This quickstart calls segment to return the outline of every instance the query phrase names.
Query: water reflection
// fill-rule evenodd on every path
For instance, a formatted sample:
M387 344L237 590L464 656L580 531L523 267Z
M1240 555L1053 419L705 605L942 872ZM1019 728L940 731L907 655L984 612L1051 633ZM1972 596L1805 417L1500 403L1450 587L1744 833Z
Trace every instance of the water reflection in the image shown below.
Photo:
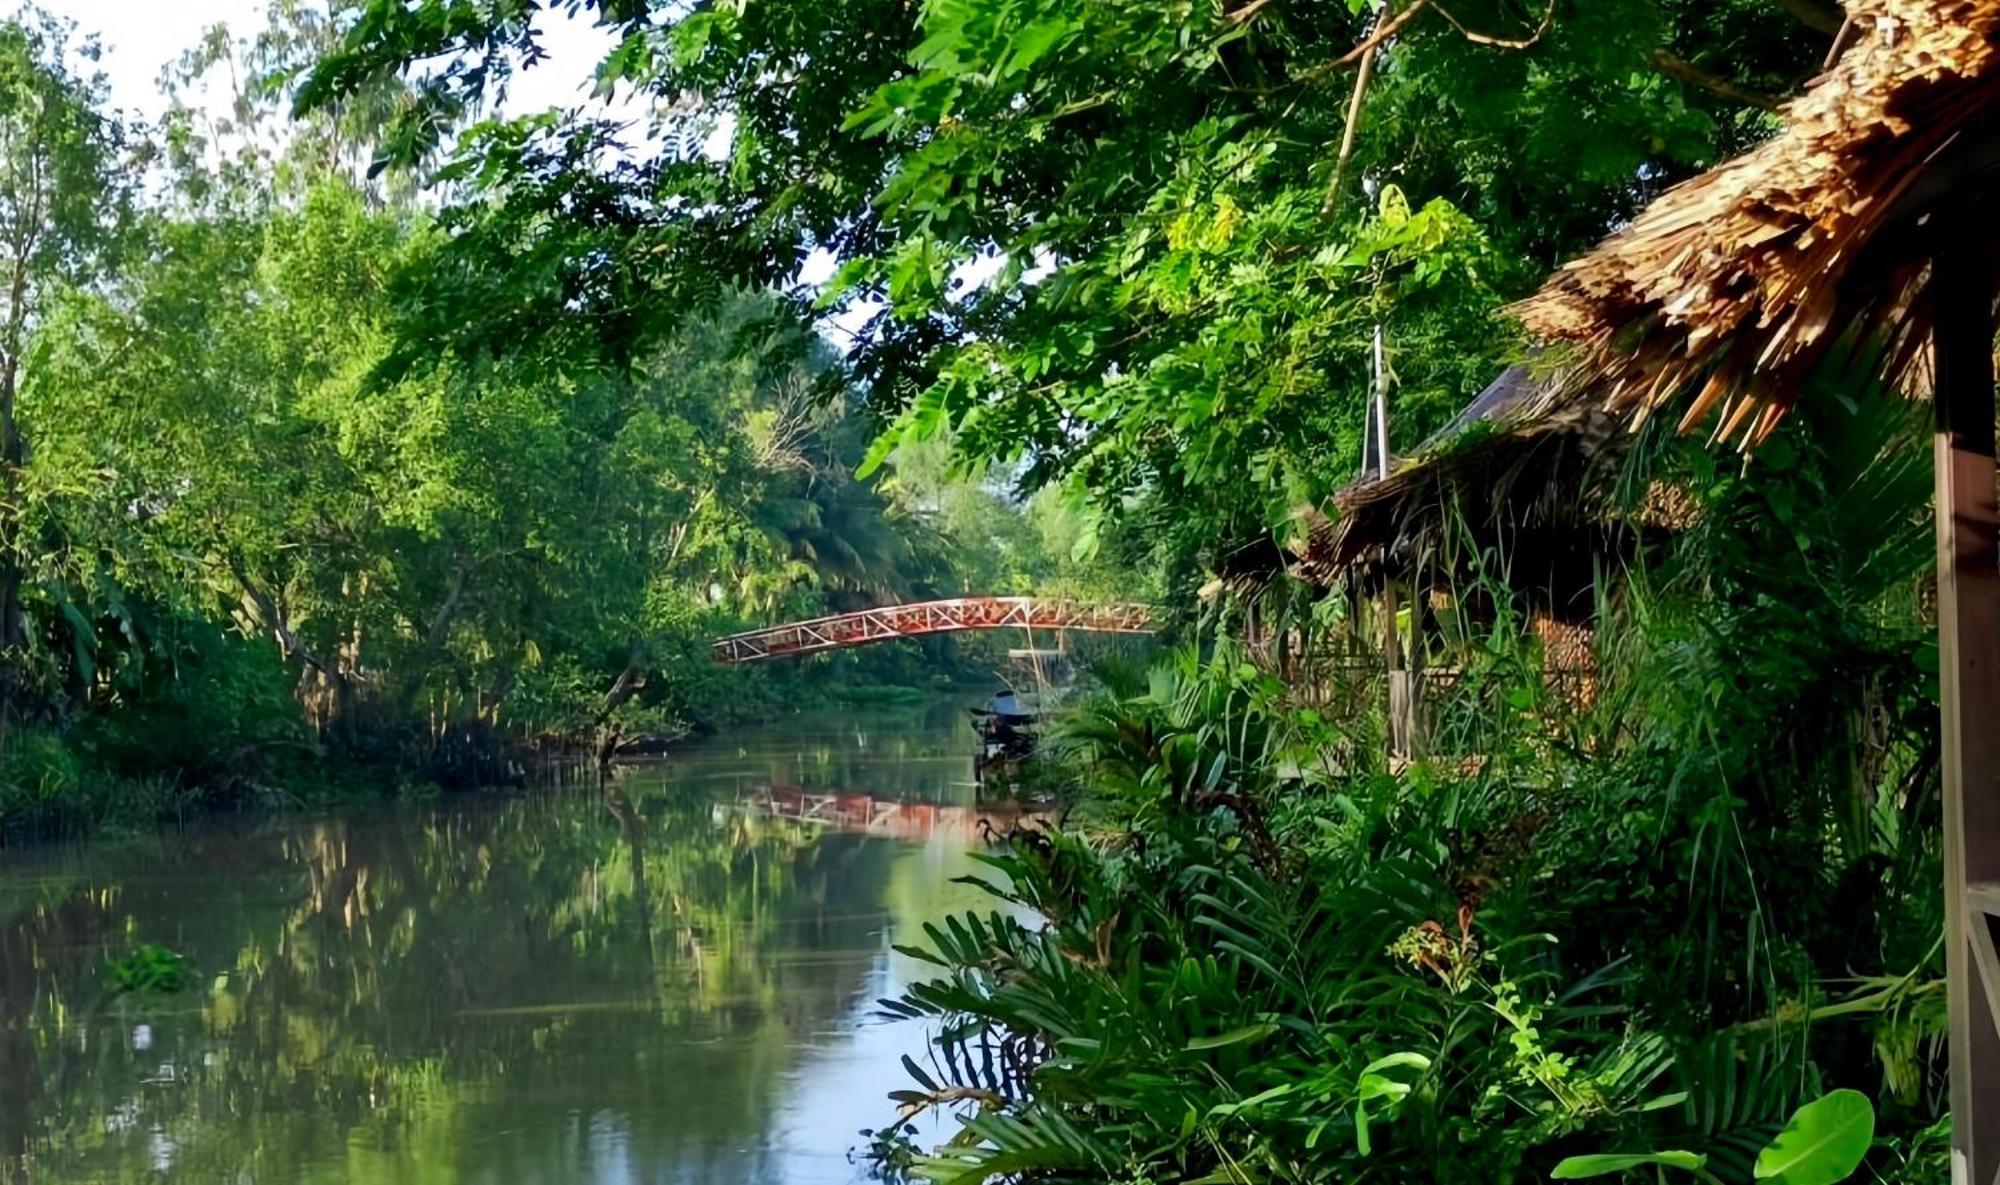
M140 842L0 854L0 1177L38 1181L423 1182L848 1182L862 1175L847 1157L857 1129L886 1119L885 1091L904 1085L899 1059L921 1035L868 1020L873 1003L920 971L888 948L977 897L952 879L971 870L967 843L1008 812L978 808L969 784L970 734L954 711L925 716L791 725L627 775L609 789L202 829ZM108 996L102 963L135 942L159 942L187 954L201 975L198 990L140 1005Z

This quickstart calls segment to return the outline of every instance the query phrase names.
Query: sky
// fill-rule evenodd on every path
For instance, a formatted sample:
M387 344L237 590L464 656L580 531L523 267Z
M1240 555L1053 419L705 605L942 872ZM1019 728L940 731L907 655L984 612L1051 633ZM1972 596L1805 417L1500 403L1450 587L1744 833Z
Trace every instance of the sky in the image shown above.
M45 9L75 21L81 33L98 35L104 48L101 66L111 89L111 105L127 114L155 121L167 105L157 83L163 67L197 42L208 28L221 22L240 38L264 26L266 0L37 0ZM542 40L549 60L515 78L500 114L514 115L586 103L593 69L612 45L611 37L585 20L555 15L545 18ZM822 330L838 349L851 346L860 327L880 308L863 301L840 311L822 324ZM953 278L966 287L983 282L1003 261L988 256L962 267ZM834 268L827 253L815 252L796 279L812 286L824 281ZM0 0L0 16L19 10L18 0Z
M129 113L156 118L166 106L156 84L163 66L197 42L207 28L222 22L240 37L264 26L265 0L38 0L45 9L76 21L81 32L100 35L105 51L102 67L111 87L113 105ZM547 22L544 41L551 60L516 80L504 113L513 114L575 104L587 95L589 74L609 46L609 37L583 21L554 16ZM13 12L19 5L7 0L0 12Z
M113 106L152 117L165 107L155 83L163 66L197 41L205 29L219 22L246 32L262 25L263 0L43 0L43 8L76 21L81 32L101 35L106 51L102 66L111 85Z

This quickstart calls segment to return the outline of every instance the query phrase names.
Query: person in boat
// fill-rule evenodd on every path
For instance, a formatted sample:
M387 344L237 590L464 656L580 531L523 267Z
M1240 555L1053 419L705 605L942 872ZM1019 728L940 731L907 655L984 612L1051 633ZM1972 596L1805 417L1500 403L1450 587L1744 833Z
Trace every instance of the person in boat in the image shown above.
M1032 729L1037 719L1032 709L1010 687L1002 687L982 707L971 709L983 746L975 765L983 765L994 760L1016 760L1027 755L1033 749L1034 739Z
M1008 723L1023 722L1027 721L1031 714L1025 711L1016 692L1007 687L1003 687L989 699L987 706L988 713Z
M1024 702L1012 688L1002 687L981 707L970 709L981 732L990 740L1011 739L1025 734L1037 721L1037 715L1031 706Z

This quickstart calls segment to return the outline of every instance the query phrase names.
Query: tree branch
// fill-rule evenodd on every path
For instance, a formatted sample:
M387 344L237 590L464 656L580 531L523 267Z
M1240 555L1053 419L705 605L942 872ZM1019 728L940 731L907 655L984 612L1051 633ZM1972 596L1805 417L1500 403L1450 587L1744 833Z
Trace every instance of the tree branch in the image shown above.
M1556 8L1556 0L1551 0L1544 14L1532 35L1522 38L1504 38L1479 32L1468 27L1460 21L1440 3L1435 5L1439 13L1467 40L1475 44L1507 49L1522 50L1530 48L1537 44L1552 26Z
M1338 155L1330 182L1321 207L1322 217L1330 215L1338 206L1346 172L1353 154L1360 116L1373 73L1375 50L1370 47L1362 59L1349 106Z
M1342 70L1358 66L1373 55L1383 44L1402 30L1413 19L1432 4L1433 0L1415 0L1407 8L1379 22L1372 33L1342 57L1318 65L1300 74L1290 85L1313 85Z
M1228 21L1233 25L1241 26L1254 18L1256 14L1269 4L1271 0L1251 0L1241 8L1227 14Z
M1838 35L1845 20L1845 15L1839 6L1818 0L1775 0L1776 5L1801 22L1818 31L1831 36Z
M1380 23L1370 36L1345 55L1330 64L1329 69L1343 69L1358 65L1390 38L1394 36L1421 12L1431 4L1433 0L1415 0L1408 8Z
M1857 27L1852 16L1848 15L1834 35L1822 65L1822 70L1830 70L1839 60L1853 40Z
M617 709L641 691L647 683L644 667L646 651L644 636L635 635L632 642L628 663L603 697L598 714L598 722L601 727Z
M455 565L447 593L428 628L425 635L426 644L433 647L440 645L445 639L449 627L460 602L468 573L468 562L461 556Z
M294 633L287 622L286 615L272 596L252 578L242 560L234 554L229 554L227 562L240 590L264 625L275 637L285 658L297 658L334 684L345 684L346 677Z
M1781 101L1775 96L1756 91L1710 73L1668 50L1662 48L1654 50L1650 58L1651 64L1661 73L1676 80L1738 103L1770 111L1778 110Z
M1556 0L1551 0L1534 33L1527 38L1509 39L1480 33L1467 27L1435 0L1416 0L1406 10L1388 20L1357 49L1359 69L1350 101L1336 164L1321 209L1322 216L1329 215L1337 208L1346 173L1352 158L1360 116L1371 81L1378 49L1381 43L1428 5L1435 8L1461 35L1474 44L1513 49L1526 49L1539 42L1551 26L1555 15ZM1337 68L1347 61L1345 57L1332 64ZM1252 9L1262 0L1253 0Z

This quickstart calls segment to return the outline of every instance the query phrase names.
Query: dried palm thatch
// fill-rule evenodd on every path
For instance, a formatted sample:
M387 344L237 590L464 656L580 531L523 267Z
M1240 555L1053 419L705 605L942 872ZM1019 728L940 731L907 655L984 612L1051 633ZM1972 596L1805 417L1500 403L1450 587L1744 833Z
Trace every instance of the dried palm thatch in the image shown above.
M1518 431L1484 437L1442 457L1402 469L1385 480L1358 483L1336 493L1340 516L1330 525L1330 558L1336 567L1348 565L1374 550L1399 551L1436 533L1451 508L1474 498L1498 520L1520 523L1583 519L1577 488L1596 444L1543 424L1528 424Z
M1593 253L1570 264L1514 309L1532 334L1546 343L1571 346L1572 401L1598 402L1640 420L1684 391L1697 391L1680 422L1685 431L1719 408L1714 435L1748 450L1771 434L1814 371L1836 350L1864 351L1890 383L1915 396L1930 392L1930 315L1924 296L1924 251L1912 248L1909 233L1949 177L1957 184L2000 159L1990 125L2000 122L2000 0L1850 0L1849 15L1860 36L1838 63L1784 109L1785 130L1772 141L1670 191Z
M1308 510L1305 533L1293 545L1292 575L1321 587L1332 586L1345 574L1367 565L1406 575L1427 554L1436 554L1455 523L1467 529L1474 544L1501 548L1538 537L1543 546L1600 554L1631 529L1679 531L1693 511L1683 492L1653 482L1633 499L1619 487L1624 450L1612 418L1593 405L1552 399L1571 388L1566 376L1518 366L1509 369L1441 430L1383 477L1359 479L1336 493L1334 517Z

